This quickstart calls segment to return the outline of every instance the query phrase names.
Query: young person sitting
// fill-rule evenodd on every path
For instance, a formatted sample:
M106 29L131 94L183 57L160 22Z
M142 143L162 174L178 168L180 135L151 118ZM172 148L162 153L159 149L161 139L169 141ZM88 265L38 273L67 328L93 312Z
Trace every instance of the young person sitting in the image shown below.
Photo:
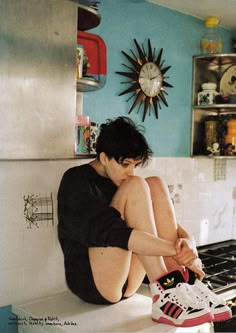
M153 301L152 310L152 320L176 326L192 326L211 321L225 320L231 317L231 312L221 299L208 289L201 281L204 275L194 240L182 226L176 223L174 211L167 187L159 177L149 177L145 179L135 175L135 169L139 166L145 166L153 154L143 134L142 129L134 124L132 120L126 117L119 117L114 120L109 120L100 126L100 132L96 145L97 157L89 163L71 168L64 173L58 192L58 235L64 255L65 271L67 284L71 291L83 300L97 304L113 304L133 295L141 285L145 275L148 277Z

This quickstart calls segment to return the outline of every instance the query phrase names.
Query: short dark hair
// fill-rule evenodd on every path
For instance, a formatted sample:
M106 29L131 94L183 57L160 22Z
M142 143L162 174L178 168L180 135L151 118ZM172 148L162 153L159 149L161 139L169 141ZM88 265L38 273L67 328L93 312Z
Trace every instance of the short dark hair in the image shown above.
M120 164L125 158L142 159L142 165L149 161L149 160L152 155L152 151L149 146L143 134L144 130L144 126L137 126L130 118L126 117L119 117L113 120L108 119L106 123L100 125L100 132L96 144L96 150L98 160L101 152L104 152L110 159L113 158Z

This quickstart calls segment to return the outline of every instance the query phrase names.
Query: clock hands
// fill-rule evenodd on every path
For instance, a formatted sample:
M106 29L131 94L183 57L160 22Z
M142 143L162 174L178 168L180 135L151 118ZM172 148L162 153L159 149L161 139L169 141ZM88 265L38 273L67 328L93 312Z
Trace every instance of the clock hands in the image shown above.
M150 80L153 80L159 77L160 76L162 75L160 73L155 76L150 78Z

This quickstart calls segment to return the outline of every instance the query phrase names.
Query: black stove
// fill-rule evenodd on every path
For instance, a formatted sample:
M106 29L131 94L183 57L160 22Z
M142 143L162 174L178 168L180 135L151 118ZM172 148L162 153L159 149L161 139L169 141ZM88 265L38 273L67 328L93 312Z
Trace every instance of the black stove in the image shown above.
M218 243L202 246L198 248L199 256L203 264L204 270L206 275L204 280L212 290L220 292L227 290L232 287L236 288L236 240L232 240L228 241Z
M206 274L203 282L208 285L208 287L216 293L221 295L221 296L231 308L233 314L233 318L225 322L215 324L214 327L215 332L236 332L236 240L230 240L226 241L207 245L198 247L198 253L201 260L203 264L204 270Z

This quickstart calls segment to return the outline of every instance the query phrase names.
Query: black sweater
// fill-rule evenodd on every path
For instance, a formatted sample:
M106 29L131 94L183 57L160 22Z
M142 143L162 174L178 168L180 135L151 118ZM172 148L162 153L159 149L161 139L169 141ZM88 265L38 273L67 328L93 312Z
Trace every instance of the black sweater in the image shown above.
M118 211L109 205L117 189L116 185L109 179L99 175L92 166L88 164L84 164L70 169L65 172L61 181L58 193L58 235L65 258L69 256L69 261L73 262L72 256L75 258L82 254L86 248L93 247L106 247L110 246L128 249L128 242L132 229L128 227ZM74 249L71 251L72 245Z

